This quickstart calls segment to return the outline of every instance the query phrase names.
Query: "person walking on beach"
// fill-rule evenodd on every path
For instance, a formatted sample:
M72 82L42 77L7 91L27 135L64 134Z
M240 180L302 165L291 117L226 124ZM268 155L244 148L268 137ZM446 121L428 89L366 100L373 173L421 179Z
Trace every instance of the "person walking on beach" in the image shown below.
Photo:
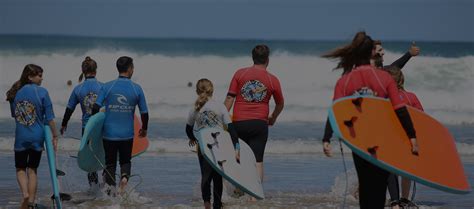
M411 182L408 178L402 177L402 182L401 186L402 190L402 196L400 199L398 180L398 176L392 173L389 177L388 184L389 191L391 199L391 206L408 207L417 207L416 204L409 200L409 195L411 186ZM399 95L403 100L406 104L419 110L424 112L424 110L417 96L413 93L405 90L404 85L405 78L401 69L396 66L388 66L385 70L392 76L396 83L399 91Z
M328 58L340 59L337 68L344 68L343 76L337 81L334 93L333 101L346 96L355 95L369 95L385 98L389 98L396 113L410 141L413 155L418 155L418 147L416 137L416 133L412 123L411 118L403 101L399 96L397 87L395 82L387 72L380 70L370 64L370 60L375 54L373 39L364 32L359 32L355 36L351 43L345 46L336 49L322 56ZM353 158L357 173L359 185L359 204L361 209L380 209L384 208L386 195L388 172L374 165L353 153ZM332 151L329 142L325 141L323 148L325 153L330 156Z
M225 129L226 126L231 136L232 142L234 146L236 160L240 162L240 146L237 134L231 121L229 113L225 106L221 103L219 103L212 99L214 89L211 81L207 79L200 79L196 85L196 92L198 96L194 106L190 112L187 120L186 129L186 133L189 139L189 146L193 147L198 144L194 133L204 128L218 128ZM218 174L204 158L199 148L198 151L198 157L201 170L201 189L202 197L205 209L210 209L211 191L210 184L213 183L213 208L218 209L222 208L222 202L221 202L223 186L222 180L222 176Z
M16 173L17 179L23 198L20 209L32 208L36 208L35 202L37 190L37 171L41 158L45 137L45 124L49 124L53 137L53 144L55 151L57 147L58 135L55 127L53 107L48 91L44 88L40 86L43 79L43 70L40 66L32 64L27 64L24 69L19 80L15 82L6 94L7 100L10 104L11 115L15 120L16 124L14 150Z
M248 67L237 70L234 75L231 81L227 96L225 100L225 105L229 111L233 106L233 120L238 136L250 146L256 158L258 172L262 183L264 174L263 161L265 148L268 136L268 125L273 126L284 107L284 99L278 78L268 71L270 50L268 46L264 45L258 45L253 48L252 52L253 66ZM272 96L275 102L275 107L272 113L269 115L269 102Z
M119 74L118 78L104 84L94 105L92 114L98 113L101 107L105 105L105 117L103 129L103 142L105 153L106 168L104 173L105 177L105 181L108 186L113 187L117 186L115 177L117 157L119 157L121 171L120 174L120 191L123 192L128 182L131 172L131 158L134 134L134 117L135 107L138 105L141 115L142 126L139 132L139 137L146 137L147 133L149 115L144 93L141 86L131 81L134 70L133 58L122 56L117 60L116 64ZM109 188L108 193L109 195L112 188Z
M92 109L103 83L99 82L95 77L97 72L97 65L96 61L87 56L82 63L82 72L79 78L80 83L85 76L85 81L81 84L77 85L72 92L69 99L64 115L60 131L61 135L63 135L67 129L68 122L70 119L77 105L80 104L82 112L82 134L84 134L84 129L92 113ZM98 184L98 177L97 172L91 172L87 174L90 187L94 185L94 184Z

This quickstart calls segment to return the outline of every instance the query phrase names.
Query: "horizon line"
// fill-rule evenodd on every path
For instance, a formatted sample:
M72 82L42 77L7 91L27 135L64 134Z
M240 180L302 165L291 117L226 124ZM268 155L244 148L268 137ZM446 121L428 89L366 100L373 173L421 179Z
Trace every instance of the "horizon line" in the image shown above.
M83 35L69 34L48 34L34 33L36 34L28 33L0 33L0 37L9 36L18 36L55 37L82 38L114 39L148 39L177 40L198 40L221 41L276 41L303 42L315 42L319 41L324 42L345 42L351 39L322 39L300 38L253 38L219 37L203 37L181 36L168 37L162 36L106 36L108 35L100 36ZM467 43L474 44L474 39L473 41L463 40L418 40L415 42L425 42L448 43ZM408 40L406 39L382 39L383 42L412 42L413 39Z

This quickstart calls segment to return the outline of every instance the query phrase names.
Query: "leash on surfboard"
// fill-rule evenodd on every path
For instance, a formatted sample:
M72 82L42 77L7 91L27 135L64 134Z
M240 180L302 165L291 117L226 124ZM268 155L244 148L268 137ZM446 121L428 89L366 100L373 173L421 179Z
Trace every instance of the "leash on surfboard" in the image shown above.
M127 201L130 195L130 193L129 191L132 191L140 185L141 185L143 180L142 179L141 175L137 174L133 175L130 175L128 179L130 179L133 177L139 177L139 182L128 191L127 190L124 190L125 196L122 201L123 202ZM93 152L92 151L94 157L99 164L105 172L110 178L115 179L112 177L115 176L119 176L120 180L122 178L117 174L112 175L106 168L106 166L102 163L97 155ZM89 148L93 151L92 145L90 144L89 143ZM114 180L114 183L116 184L118 183Z
M340 148L343 164L345 176L346 181L345 182L345 190L343 196L343 203L341 208L344 209L346 205L346 201L348 188L348 183L349 179L348 178L348 174L345 159L342 145L342 141L340 137L339 140Z
M56 166L56 173L58 184L59 191L61 191L61 185L58 177L62 176L61 177L66 175L67 174L63 171L57 168L59 164L58 163L57 151L58 153L57 149L54 153L55 157L55 162L54 162ZM72 196L68 193L59 192L59 201L70 201L72 198ZM55 197L54 193L51 197L51 198L53 201L53 207L57 207L55 205Z

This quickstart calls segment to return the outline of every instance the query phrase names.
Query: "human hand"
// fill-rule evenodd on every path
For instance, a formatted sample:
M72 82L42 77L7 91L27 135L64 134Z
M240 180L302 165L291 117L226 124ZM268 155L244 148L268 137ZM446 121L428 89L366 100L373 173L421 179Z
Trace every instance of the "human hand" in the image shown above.
M420 48L417 46L416 46L415 42L412 42L412 44L409 50L409 52L411 56L415 56L419 55L420 51Z
M324 154L328 157L332 157L332 150L331 146L329 142L323 142L323 148Z
M60 130L61 135L63 135L66 130L67 130L67 126L62 126Z
M197 144L196 140L194 140L190 139L188 143L189 147L193 147Z
M236 160L240 165L240 149L236 149L235 152L235 156Z
M54 151L57 152L58 136L56 134L55 137L54 135L52 141L53 145Z
M147 136L147 130L143 129L140 129L139 133L139 137L143 137L142 138Z
M276 117L273 117L272 115L268 117L268 123L271 127L272 126L274 125L276 121Z
M412 138L410 139L411 145L411 150L412 154L418 156L419 154L419 148L417 143L417 139L416 138Z

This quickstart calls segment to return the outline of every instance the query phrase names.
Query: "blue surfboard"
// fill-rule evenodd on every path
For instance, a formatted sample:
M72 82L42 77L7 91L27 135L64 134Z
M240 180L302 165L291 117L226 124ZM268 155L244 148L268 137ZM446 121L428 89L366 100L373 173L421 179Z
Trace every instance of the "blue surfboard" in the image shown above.
M45 147L47 155L48 162L52 185L53 193L56 209L60 209L62 208L62 204L60 199L59 188L59 184L57 176L56 167L56 163L54 147L52 141L53 138L52 135L50 127L46 124L44 128L45 136Z
M98 112L98 113L90 117L85 127L78 154L77 159L78 166L83 170L87 172L94 172L100 170L102 170L105 165L105 152L104 152L102 136L103 125L105 118L105 112Z

